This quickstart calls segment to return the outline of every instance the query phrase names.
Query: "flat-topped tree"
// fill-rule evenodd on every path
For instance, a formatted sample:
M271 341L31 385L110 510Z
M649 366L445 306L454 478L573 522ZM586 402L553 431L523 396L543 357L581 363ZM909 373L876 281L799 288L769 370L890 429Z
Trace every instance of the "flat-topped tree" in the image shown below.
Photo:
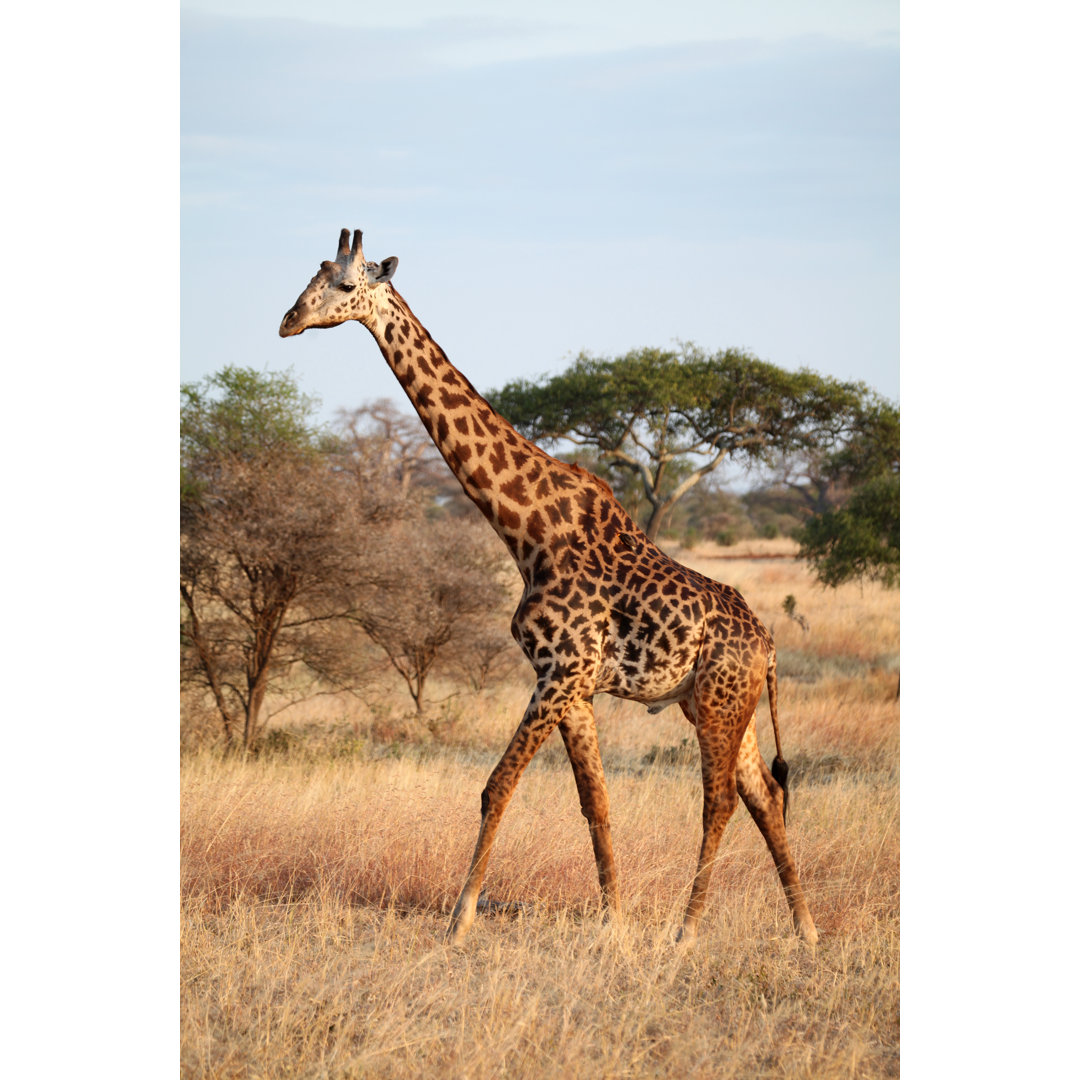
M545 443L566 441L593 453L606 465L623 473L640 491L647 506L645 533L656 539L677 503L701 481L727 462L742 466L768 464L790 454L837 451L858 429L858 419L876 395L860 383L844 382L806 370L792 372L734 348L710 354L687 342L676 350L638 349L619 357L605 358L582 354L562 372L534 381L515 379L491 396L492 405L528 437Z
M647 704L652 712L677 702L697 733L701 753L704 801L702 846L680 937L694 939L722 831L741 796L765 839L777 867L798 934L811 943L818 938L792 859L785 832L786 766L780 753L776 707L776 654L770 635L738 592L670 559L637 527L605 483L581 468L556 460L514 430L449 361L390 283L398 259L366 262L359 232L342 231L335 261L324 263L279 326L282 338L355 319L369 330L449 467L513 556L523 581L522 596L511 622L511 632L536 672L537 684L522 720L482 792L480 832L466 880L451 917L450 940L459 943L471 925L499 823L525 767L548 735L558 726L573 769L583 812L589 824L604 905L615 912L619 901L609 822L609 806L591 701L598 691ZM767 686L777 748L772 774L760 756L753 719L757 702Z

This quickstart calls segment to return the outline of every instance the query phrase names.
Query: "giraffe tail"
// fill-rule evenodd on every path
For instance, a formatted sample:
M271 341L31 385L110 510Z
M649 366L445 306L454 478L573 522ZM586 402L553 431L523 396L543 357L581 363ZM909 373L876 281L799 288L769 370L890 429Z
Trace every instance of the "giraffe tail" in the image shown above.
M787 781L789 769L781 751L778 722L776 652L774 647L770 653L767 674L767 683L770 711L776 749L776 754L771 767L771 774L782 789L783 797L783 818L786 825L786 820L789 798Z

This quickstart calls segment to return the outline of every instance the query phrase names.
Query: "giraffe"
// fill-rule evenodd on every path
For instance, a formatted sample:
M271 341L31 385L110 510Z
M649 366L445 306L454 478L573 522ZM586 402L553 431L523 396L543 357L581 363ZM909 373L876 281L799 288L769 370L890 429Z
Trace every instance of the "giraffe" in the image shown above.
M695 939L721 834L741 797L764 838L776 866L798 936L813 945L818 938L791 855L785 830L787 768L780 751L777 712L776 652L771 637L739 592L680 564L663 553L630 518L606 483L579 467L556 460L520 434L496 412L450 362L390 282L398 263L396 256L374 263L364 260L361 231L343 229L334 262L325 261L279 325L281 338L357 320L369 330L450 469L505 545L522 575L523 591L510 625L512 634L536 672L536 684L523 718L481 793L481 828L465 881L449 922L448 941L459 945L472 924L498 826L525 767L556 727L567 751L592 843L605 915L618 914L619 893L611 839L608 799L593 710L594 694L601 692L646 704L652 713L677 702L698 736L703 784L703 828L697 864L678 940L690 945ZM754 719L757 702L767 686L777 754L770 773L758 748Z

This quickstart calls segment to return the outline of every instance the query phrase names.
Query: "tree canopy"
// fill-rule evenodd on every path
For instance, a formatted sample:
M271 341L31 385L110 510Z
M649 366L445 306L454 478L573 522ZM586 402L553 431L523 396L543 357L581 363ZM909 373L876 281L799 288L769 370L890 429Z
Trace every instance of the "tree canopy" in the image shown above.
M872 580L893 588L900 581L900 411L887 402L874 402L859 414L852 438L822 462L821 475L846 490L846 498L810 518L797 536L801 543L800 556L809 560L821 582L832 587L849 580Z
M782 455L823 450L839 451L856 428L857 419L878 401L876 395L861 383L840 381L805 369L792 372L736 348L708 354L690 343L673 350L637 349L614 359L581 354L564 372L533 382L519 379L488 395L491 405L531 439L553 443L562 440L578 446L610 468L632 474L648 506L646 532L655 538L674 504L727 459L748 466L758 462L773 465Z
M290 373L262 373L256 370L231 365L199 382L181 385L180 435L181 439L182 498L193 499L223 459L252 461L272 455L309 458L321 449L325 434L314 418L319 400L302 393Z

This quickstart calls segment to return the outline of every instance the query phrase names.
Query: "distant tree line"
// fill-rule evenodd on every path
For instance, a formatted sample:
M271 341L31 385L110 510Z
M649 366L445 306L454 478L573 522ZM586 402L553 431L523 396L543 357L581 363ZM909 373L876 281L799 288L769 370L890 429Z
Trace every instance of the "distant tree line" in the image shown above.
M416 417L383 400L342 414L333 426L316 423L318 402L300 391L292 376L231 367L181 389L181 671L183 686L207 704L227 745L250 752L271 716L314 694L361 690L375 678L372 655L403 680L419 718L426 712L428 680L440 668L479 689L517 657L505 622L517 580L513 563L462 492ZM624 505L652 535L728 543L750 536L793 535L824 585L862 578L893 585L899 580L899 411L863 385L779 368L735 349L712 355L687 344L674 351L638 350L610 360L582 354L564 373L532 382L517 380L488 395L492 405L531 438L547 443L607 479ZM721 488L719 467L730 460L759 480L754 490L737 495Z

